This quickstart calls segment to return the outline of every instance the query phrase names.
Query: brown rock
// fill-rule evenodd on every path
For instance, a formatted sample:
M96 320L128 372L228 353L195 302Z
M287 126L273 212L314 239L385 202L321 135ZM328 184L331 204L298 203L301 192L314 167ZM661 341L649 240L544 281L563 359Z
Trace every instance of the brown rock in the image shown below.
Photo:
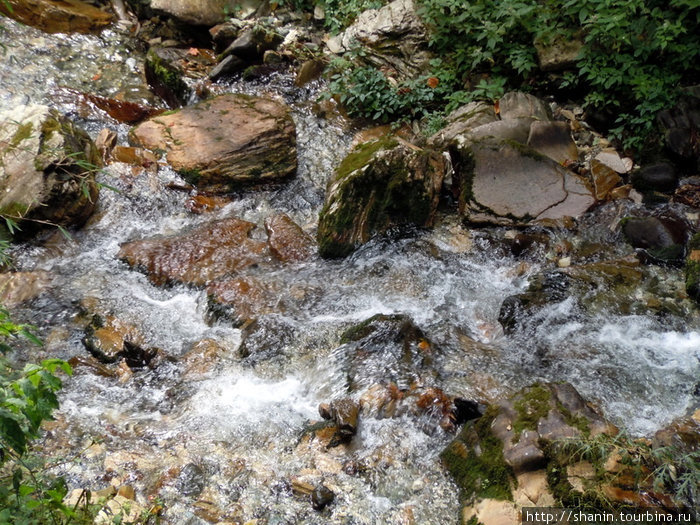
M613 189L620 185L623 181L618 173L602 162L596 159L592 159L590 164L591 166L591 173L593 180L596 200L603 201L613 198Z
M295 86L302 87L308 83L320 77L326 66L325 60L318 58L306 61L299 68L295 81Z
M118 257L130 265L144 271L155 285L162 285L172 282L179 282L195 285L204 285L214 280L234 273L246 267L264 261L266 249L265 243L249 239L248 234L256 225L233 217L202 225L187 233L171 237L140 240L122 244Z
M265 226L268 236L268 243L271 254L283 262L296 262L308 259L316 252L316 244L313 238L304 232L286 213L269 217L265 221Z
M559 164L563 164L569 161L574 161L578 159L578 151L575 143L571 136L568 123L562 122L535 121L531 124L527 144L538 152L550 158Z
M69 33L73 32L84 33L98 32L112 22L112 16L88 3L77 0L8 0L0 3L0 13L10 17L24 24L32 26L48 33Z
M190 212L196 214L200 214L214 211L220 209L232 201L225 196L207 195L200 195L202 194L190 196L185 203L185 209Z
M237 183L248 182L263 182L287 177L295 174L297 165L295 128L288 106L275 100L239 94L225 94L175 112L150 119L131 130L131 136L136 143L150 149L159 149L165 151L168 162L179 172L199 188L216 192L227 192Z
M207 373L217 366L219 359L226 353L227 349L218 341L214 339L204 339L195 343L189 351L183 355L181 361L185 367L185 375L198 375Z
M111 154L114 161L119 162L146 167L149 167L157 164L157 157L151 152L140 148L121 146L115 146L112 150Z
M215 314L222 314L234 319L234 324L239 325L250 319L271 311L276 300L276 296L272 292L269 287L258 280L246 277L213 282L206 289Z

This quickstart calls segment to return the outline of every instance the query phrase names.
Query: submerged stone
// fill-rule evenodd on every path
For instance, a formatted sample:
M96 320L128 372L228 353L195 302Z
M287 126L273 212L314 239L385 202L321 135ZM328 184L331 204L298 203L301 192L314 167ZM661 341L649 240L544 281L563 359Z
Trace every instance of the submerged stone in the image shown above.
M145 272L152 283L160 285L176 282L195 285L204 285L214 280L234 273L249 266L264 261L267 249L265 243L248 238L249 233L256 225L233 217L205 224L183 234L169 237L146 239L122 244L118 256L129 265Z

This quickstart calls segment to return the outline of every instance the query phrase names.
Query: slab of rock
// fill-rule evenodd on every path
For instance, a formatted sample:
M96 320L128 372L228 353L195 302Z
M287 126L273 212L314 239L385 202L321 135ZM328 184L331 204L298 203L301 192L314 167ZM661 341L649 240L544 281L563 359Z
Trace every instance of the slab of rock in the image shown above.
M152 118L131 130L131 139L138 144L150 149L164 151L171 166L200 189L213 192L226 192L239 183L263 182L285 178L294 174L297 167L295 127L288 106L276 100L239 94L225 94L169 114Z
M265 226L268 236L268 243L271 254L283 262L297 262L305 260L311 257L317 251L315 240L303 231L286 213L269 217L265 221Z
M326 197L325 205L320 214L318 232L319 254L324 257L344 257L375 235L395 225L412 224L429 227L433 221L447 164L442 154L432 150L425 150L396 139L385 139L357 146L341 163L330 182Z
M596 158L593 158L590 163L591 175L593 179L594 188L596 200L601 201L612 199L612 190L621 184L623 180L618 173L607 165Z
M550 159L525 146L509 141L482 140L460 149L457 176L460 198L460 209L470 222L508 225L523 224L532 220L577 217L586 211L595 201L593 194L582 179Z
M214 280L234 273L244 268L261 262L265 259L267 250L266 244L249 238L248 234L256 226L252 223L234 218L229 218L203 225L187 233L171 237L148 239L130 242L122 244L118 256L130 265L145 272L151 282L157 285L178 282L195 285L204 285Z
M0 212L20 222L19 218L34 219L62 225L82 225L93 212L98 194L93 172L101 165L99 153L95 145L86 133L77 127L68 119L46 106L28 105L0 112ZM86 163L95 169L85 168Z
M344 53L356 47L358 43L366 47L367 53L362 60L379 67L384 67L397 72L404 77L409 77L427 68L432 55L427 49L428 40L426 27L418 15L414 0L395 0L380 9L369 9L360 14L354 23L344 31L327 42L328 49L333 53Z
M22 23L39 29L48 33L88 33L97 32L109 25L113 19L110 13L101 10L88 3L77 0L8 0L0 3L0 13Z
M540 69L545 72L565 70L574 66L580 55L583 47L583 42L578 38L556 38L546 44L540 40L536 40L534 44L537 54Z
M563 164L569 161L574 161L578 160L578 150L570 132L569 124L564 122L536 121L531 123L527 144L536 151L550 158L559 164Z

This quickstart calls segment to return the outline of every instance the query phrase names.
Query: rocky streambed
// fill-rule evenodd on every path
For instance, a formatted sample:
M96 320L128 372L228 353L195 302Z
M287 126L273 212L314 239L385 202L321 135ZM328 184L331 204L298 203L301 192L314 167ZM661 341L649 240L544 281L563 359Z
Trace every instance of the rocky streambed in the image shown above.
M164 523L399 523L516 522L520 506L570 504L580 495L600 494L619 504L678 505L648 485L627 486L609 472L625 472L623 463L554 454L557 442L626 432L652 439L647 446L697 447L700 322L692 280L698 215L693 199L699 186L692 177L681 181L664 166L640 170L581 122L578 110L516 92L504 96L496 113L491 105L475 102L456 111L436 136L419 138L409 129L371 128L347 120L330 102L318 100L323 82L300 83L297 71L312 68L298 51L320 45L293 20L278 20L274 39L241 20L233 24L240 37L222 45L224 29L213 33L221 52L219 64L191 41L161 47L169 26L153 31L150 54L130 23L92 35L51 35L2 19L9 44L2 57L3 178L22 173L30 195L3 203L2 213L20 223L26 238L12 248L13 268L2 275L4 302L19 320L34 324L47 344L27 350L18 360L60 357L70 361L76 374L66 381L56 419L48 424L40 449L49 457L76 458L54 469L72 487L111 496L111 512L158 511ZM179 66L177 89L147 77L172 67ZM71 235L39 226L38 220L61 224Z

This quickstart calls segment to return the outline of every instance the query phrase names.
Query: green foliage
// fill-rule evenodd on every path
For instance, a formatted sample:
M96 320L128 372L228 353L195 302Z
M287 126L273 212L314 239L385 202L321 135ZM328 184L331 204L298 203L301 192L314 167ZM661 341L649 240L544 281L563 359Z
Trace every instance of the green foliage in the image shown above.
M692 508L700 499L700 450L688 450L674 446L654 447L644 440L634 440L624 433L612 437L605 434L599 434L593 437L584 436L561 440L556 443L558 456L566 458L566 462L586 460L593 464L605 475L602 466L609 457L618 457L621 464L630 468L634 476L638 489L644 483L652 483L655 490L673 495L677 503Z
M62 386L61 379L55 374L60 370L67 374L71 374L71 368L66 362L58 359L47 359L38 364L28 364L21 370L16 370L4 355L12 350L10 343L22 338L41 346L41 342L31 331L31 326L13 323L6 309L0 307L0 523L25 524L68 523L77 520L88 523L92 511L88 511L87 501L82 509L66 507L62 502L68 490L63 479L47 476L41 469L41 462L27 454L30 441L37 438L42 422L52 419L51 414L58 406L56 393Z
M485 75L487 79L480 89L490 88L496 78L499 84L506 80L509 87L525 88L538 80L537 58L533 42L548 43L582 37L583 47L574 69L564 76L562 86L586 91L585 103L588 108L612 112L618 117L610 133L630 148L639 148L653 139L654 119L659 110L670 107L677 97L678 87L698 81L700 73L700 4L692 0L550 0L478 0L470 2L459 0L421 0L420 13L431 29L431 47L455 69L457 81L467 82L477 74Z

